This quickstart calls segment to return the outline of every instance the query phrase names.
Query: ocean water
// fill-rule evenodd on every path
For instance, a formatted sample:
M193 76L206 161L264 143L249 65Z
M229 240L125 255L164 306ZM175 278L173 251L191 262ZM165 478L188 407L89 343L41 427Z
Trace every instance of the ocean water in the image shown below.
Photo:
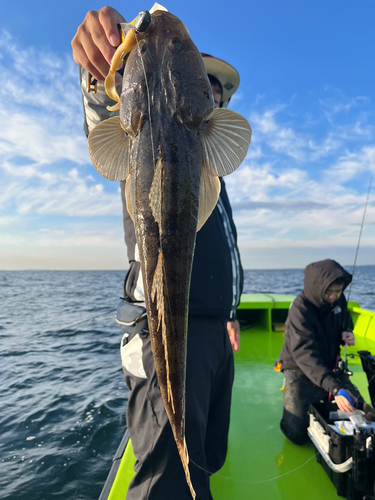
M96 500L99 495L111 465L112 458L125 429L125 414L128 392L122 374L119 351L120 330L114 319L118 298L122 292L124 271L86 271L82 272L27 271L23 272L0 272L0 497L4 500ZM266 292L296 294L300 292L303 280L303 270L245 271L245 293ZM357 301L365 308L375 310L375 266L357 267L350 298Z

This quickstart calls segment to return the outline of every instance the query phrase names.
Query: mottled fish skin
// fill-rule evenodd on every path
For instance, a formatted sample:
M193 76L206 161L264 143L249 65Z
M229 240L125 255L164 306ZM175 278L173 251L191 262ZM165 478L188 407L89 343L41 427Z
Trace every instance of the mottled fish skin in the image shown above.
M198 136L199 126L210 117L213 111L213 102L211 88L201 56L181 21L169 13L156 11L147 32L138 36L143 65L138 50L132 50L126 61L121 98L120 117L123 128L132 139L129 168L131 209L139 248L152 350L162 397L180 454L185 442L185 384L188 308L190 281L198 218L202 160ZM148 100L144 69L146 73L149 92Z

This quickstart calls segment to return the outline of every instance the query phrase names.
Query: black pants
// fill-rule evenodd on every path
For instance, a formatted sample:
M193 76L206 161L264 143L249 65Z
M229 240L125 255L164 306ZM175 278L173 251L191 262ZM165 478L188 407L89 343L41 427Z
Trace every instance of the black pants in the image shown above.
M328 393L323 389L313 384L300 370L284 370L285 382L283 409L283 415L280 423L280 427L285 436L296 444L303 444L307 439L307 429L309 424L308 409L310 404L319 402L328 399ZM342 372L337 372L336 376L340 385L351 392L354 396L358 398L359 403L363 405L363 400L357 388L350 382L349 377Z
M197 495L197 500L212 500L209 485L209 476L221 468L225 461L227 450L231 397L234 373L233 355L226 327L226 321L212 319L189 318L187 355L186 398L186 441L190 460L189 467L193 486ZM122 348L122 361L126 382L131 390L127 410L127 425L137 460L135 466L135 475L128 489L126 500L191 500L191 496L165 409L163 404L153 361L149 336L141 331Z

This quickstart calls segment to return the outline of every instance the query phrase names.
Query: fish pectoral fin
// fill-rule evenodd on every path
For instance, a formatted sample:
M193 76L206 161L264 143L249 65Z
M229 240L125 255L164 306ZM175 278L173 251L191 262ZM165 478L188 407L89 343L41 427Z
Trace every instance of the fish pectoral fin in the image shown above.
M125 180L129 173L129 151L130 139L121 126L120 117L113 117L102 122L93 129L89 135L88 140L88 147L91 160L97 171L105 178L114 181L118 181Z
M217 204L221 188L220 179L216 176L211 176L206 168L202 167L201 183L200 198L198 220L198 224L197 231L199 231L205 223Z
M214 114L204 129L199 132L203 163L210 175L222 177L231 173L238 168L245 158L251 141L252 130L247 120L239 114L231 110L224 108L219 108L214 110Z

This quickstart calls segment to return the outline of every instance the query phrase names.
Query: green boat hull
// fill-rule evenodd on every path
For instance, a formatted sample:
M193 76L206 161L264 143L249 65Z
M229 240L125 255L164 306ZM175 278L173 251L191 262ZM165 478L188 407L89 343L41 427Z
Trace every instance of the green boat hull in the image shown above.
M278 331L285 321L289 307L294 297L271 294L243 295L238 313L242 326L240 351L235 354L235 378L232 403L228 453L224 467L211 477L211 491L214 500L243 500L248 499L281 500L333 500L337 499L336 490L321 466L316 460L316 452L311 442L301 446L294 445L285 438L279 428L282 409L282 393L283 375L274 371L273 366L279 355L283 341L283 331ZM357 350L367 350L375 354L375 313L360 309L357 303L351 302L349 306L355 325L356 346L348 348L348 355L354 354L354 358L350 360L350 369L354 372L352 380L359 389L366 401L370 403L366 376L363 372ZM130 441L126 434L114 458L113 466L99 500L124 500L129 483L133 476L135 459Z

